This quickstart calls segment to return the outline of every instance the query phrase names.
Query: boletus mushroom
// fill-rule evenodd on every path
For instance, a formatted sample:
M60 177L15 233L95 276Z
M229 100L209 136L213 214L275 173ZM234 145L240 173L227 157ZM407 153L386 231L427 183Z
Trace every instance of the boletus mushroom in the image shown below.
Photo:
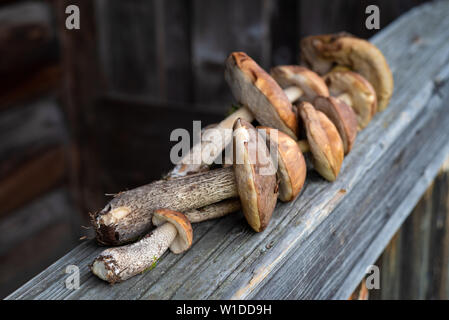
M292 102L300 97L304 97L300 100L313 103L315 108L325 113L328 117L335 125L343 141L345 154L349 153L355 140L357 133L357 123L355 113L351 107L344 103L340 102L333 98L329 98L329 90L324 80L314 72L304 67L292 65L286 66L277 66L271 70L271 74L274 78L284 90L284 92L289 92L288 96Z
M330 71L336 65L344 66L355 72L360 74L375 88L378 104L378 111L384 110L387 106L393 92L394 84L392 73L384 56L380 50L374 45L366 40L355 37L345 33L338 34L330 34L311 36L302 39L300 44L301 50L301 59L310 67L320 75L324 75Z
M152 220L157 227L142 239L134 243L120 247L110 248L103 251L94 261L91 266L91 271L101 279L111 283L121 282L152 267L168 248L175 254L179 254L190 248L193 238L193 233L191 225L186 216L179 212L166 209L159 209L154 212Z

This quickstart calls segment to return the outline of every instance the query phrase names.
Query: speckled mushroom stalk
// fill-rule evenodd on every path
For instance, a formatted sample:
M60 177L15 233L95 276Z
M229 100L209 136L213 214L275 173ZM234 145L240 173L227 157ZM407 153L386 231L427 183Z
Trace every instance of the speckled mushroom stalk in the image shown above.
M153 217L153 223L158 226L141 240L129 245L106 249L95 259L91 266L91 271L101 279L111 283L121 282L154 266L165 251L170 248L173 253L178 254L187 250L192 245L193 233L189 220L181 213L165 209L155 210Z
M240 197L243 211L247 217L251 216L250 225L255 231L260 232L265 228L270 218L277 199L277 189L276 174L266 146L258 136L256 129L246 121L238 119L234 126L234 130L238 129L238 132L246 132L248 140L240 139L240 135L234 135L234 143L236 152L244 156L241 163L234 163L233 167L223 168L200 173L182 178L158 181L151 184L118 194L115 198L110 201L103 210L93 216L93 224L95 228L98 242L109 245L117 245L133 241L152 227L151 219L155 210L164 207L179 211L186 211L199 208L231 198ZM256 147L258 150L249 150L248 147Z
M355 37L345 33L338 34L330 34L311 36L302 39L300 44L302 61L319 74L324 75L331 71L336 65L343 67L358 73L364 77L375 89L378 105L378 111L384 110L387 106L393 92L394 84L392 73L384 56L380 50L374 45L366 40Z

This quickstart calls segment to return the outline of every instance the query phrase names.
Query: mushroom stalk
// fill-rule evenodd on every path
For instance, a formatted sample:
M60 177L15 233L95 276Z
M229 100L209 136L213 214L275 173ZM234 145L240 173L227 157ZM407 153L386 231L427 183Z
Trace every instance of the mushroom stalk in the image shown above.
M93 273L103 280L113 283L123 281L135 275L143 272L156 265L157 261L168 248L175 238L177 234L177 229L173 224L166 222L151 232L141 240L132 244L120 247L110 248L103 251L94 261L91 267Z
M93 215L93 224L96 230L98 242L109 245L117 245L133 241L152 227L151 219L155 210L161 208L170 208L174 210L183 212L195 208L199 208L231 198L237 197L238 193L235 180L235 175L232 167L227 167L200 173L182 178L158 181L127 191L117 194L106 206L103 210Z
M235 121L240 118L246 121L251 122L255 119L251 111L247 107L243 106L223 120L215 127L211 128L211 130L221 130L220 134L209 137L207 128L202 135L201 141L194 146L192 148L187 155L183 157L179 163L167 174L167 179L171 179L185 176L208 170L208 168L216 158L220 155L223 150L231 141L232 135L225 134L225 129L231 129ZM292 86L283 90L290 102L296 102L304 93L299 87ZM195 159L200 161L191 161Z

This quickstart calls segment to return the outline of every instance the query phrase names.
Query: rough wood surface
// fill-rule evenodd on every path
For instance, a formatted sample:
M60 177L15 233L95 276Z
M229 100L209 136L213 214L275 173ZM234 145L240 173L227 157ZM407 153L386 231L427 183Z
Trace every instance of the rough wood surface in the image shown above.
M431 185L426 191L421 199L401 228L392 239L386 249L376 263L380 267L381 280L380 289L373 292L371 299L448 299L449 295L448 267L449 243L449 157Z
M396 88L389 107L383 112L376 115L368 127L358 136L353 150L345 160L339 178L333 183L328 183L310 171L301 196L292 203L278 204L270 224L264 232L256 234L247 227L242 214L233 214L216 221L205 222L194 226L194 243L191 249L183 255L164 254L155 269L112 287L104 283L91 274L87 266L103 248L90 241L86 241L8 297L8 299L148 299L262 298L292 299L301 298L348 298L361 280L368 265L373 264L436 175L442 164L449 154L449 114L446 109L449 96L449 22L446 18L449 13L449 2L443 1L418 7L397 20L372 39L384 53L393 70ZM81 270L81 287L77 290L66 289L64 282L67 276L63 271L68 264L76 264Z

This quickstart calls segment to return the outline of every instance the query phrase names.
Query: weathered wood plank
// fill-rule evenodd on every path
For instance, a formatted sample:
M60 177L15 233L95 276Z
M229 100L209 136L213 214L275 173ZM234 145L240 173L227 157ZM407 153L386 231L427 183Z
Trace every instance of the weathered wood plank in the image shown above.
M394 71L396 90L388 109L377 115L371 123L358 137L354 149L345 160L339 178L330 185L312 172L308 172L308 180L300 197L292 203L278 205L269 226L263 233L255 234L247 227L240 213L195 228L195 246L182 256L166 254L154 270L125 282L111 287L97 279L89 272L87 266L101 249L91 242L81 245L7 298L12 299L46 299L151 298L187 298L194 299L217 298L337 298L346 299L360 282L367 267L375 261L431 182L449 153L449 118L445 103L449 97L449 22L445 18L449 13L449 2L439 2L423 6L411 11L374 37L373 41L382 49ZM68 263L80 265L82 288L72 291L65 289L61 272Z
M381 277L381 288L372 296L375 299L448 299L448 259L449 249L448 225L449 209L448 197L449 157L435 179L396 235L391 241L387 248L378 261Z
M195 101L202 110L219 110L223 115L234 101L223 76L223 63L231 51L245 51L263 67L268 67L270 62L271 47L270 36L270 20L273 1L269 0L259 0L241 1L235 0L215 2L204 0L194 0L192 9L193 13L192 40L192 59L195 88Z

